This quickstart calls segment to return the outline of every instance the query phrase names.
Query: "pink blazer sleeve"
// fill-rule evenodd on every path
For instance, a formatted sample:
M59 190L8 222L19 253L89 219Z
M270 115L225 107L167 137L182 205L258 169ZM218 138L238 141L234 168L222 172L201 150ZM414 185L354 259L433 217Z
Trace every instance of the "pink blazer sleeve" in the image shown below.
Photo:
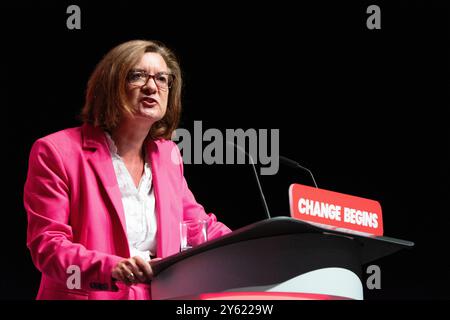
M216 216L212 213L207 214L204 209L203 206L197 203L192 193L188 187L185 179L183 177L183 206L184 210L183 219L186 220L197 219L201 218L203 219L207 219L208 223L208 239L214 239L231 232L231 230L221 222L218 222Z
M68 186L68 178L66 174L62 158L50 141L39 139L33 146L30 154L28 174L24 189L24 204L28 216L27 245L30 250L33 262L42 273L56 281L65 284L69 276L68 271L69 266L79 266L81 273L81 289L92 290L92 283L102 283L107 284L109 288L101 288L113 291L117 289L111 278L111 272L116 263L124 258L86 249L83 245L73 242L73 236L72 229L69 223L70 217L69 200L71 195Z
M231 231L227 226L220 222L218 222L216 216L212 213L206 213L203 206L198 203L189 188L185 178L184 177L184 171L182 159L181 155L178 148L176 144L174 144L174 148L176 151L178 158L178 163L180 163L181 176L182 180L182 188L183 216L183 220L199 219L199 218L208 220L208 239L214 239L231 232Z

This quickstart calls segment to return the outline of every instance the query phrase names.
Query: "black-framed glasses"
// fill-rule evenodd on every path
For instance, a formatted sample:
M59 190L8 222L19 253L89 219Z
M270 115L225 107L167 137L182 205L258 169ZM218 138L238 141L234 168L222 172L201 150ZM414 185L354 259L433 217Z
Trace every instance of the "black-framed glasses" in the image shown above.
M148 73L143 70L131 70L128 75L127 79L130 84L142 87L146 85L151 77L154 80L157 86L160 90L166 91L171 88L174 79L174 75L164 72L160 72L153 75Z

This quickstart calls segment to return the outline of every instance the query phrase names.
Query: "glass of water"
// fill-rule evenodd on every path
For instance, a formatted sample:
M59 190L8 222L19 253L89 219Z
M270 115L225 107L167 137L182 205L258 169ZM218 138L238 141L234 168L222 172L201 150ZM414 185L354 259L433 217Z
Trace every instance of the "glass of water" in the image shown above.
M203 219L195 219L191 220L187 220L180 222L180 251L185 251L207 241L208 240L207 231L207 220Z

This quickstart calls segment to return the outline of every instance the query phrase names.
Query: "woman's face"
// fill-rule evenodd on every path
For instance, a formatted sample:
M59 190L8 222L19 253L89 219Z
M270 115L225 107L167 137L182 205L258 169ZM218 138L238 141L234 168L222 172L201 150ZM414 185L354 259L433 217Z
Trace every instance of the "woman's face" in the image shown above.
M159 53L147 52L143 56L139 62L133 67L128 77L127 86L127 97L129 102L135 113L135 117L140 120L148 120L153 123L161 119L165 114L167 107L169 89L164 87L163 83L167 78L169 71L164 59ZM144 82L148 77L148 82ZM157 77L151 77L155 75Z

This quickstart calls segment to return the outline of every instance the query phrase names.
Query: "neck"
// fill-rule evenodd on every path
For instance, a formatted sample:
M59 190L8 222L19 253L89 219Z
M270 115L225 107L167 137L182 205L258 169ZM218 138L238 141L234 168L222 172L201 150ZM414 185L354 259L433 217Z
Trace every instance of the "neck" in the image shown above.
M143 158L143 148L145 140L147 137L150 130L152 124L147 122L131 121L127 121L125 118L113 131L111 134L112 138L114 141L118 151L118 153L122 158L131 160L134 159L139 159L139 160Z

